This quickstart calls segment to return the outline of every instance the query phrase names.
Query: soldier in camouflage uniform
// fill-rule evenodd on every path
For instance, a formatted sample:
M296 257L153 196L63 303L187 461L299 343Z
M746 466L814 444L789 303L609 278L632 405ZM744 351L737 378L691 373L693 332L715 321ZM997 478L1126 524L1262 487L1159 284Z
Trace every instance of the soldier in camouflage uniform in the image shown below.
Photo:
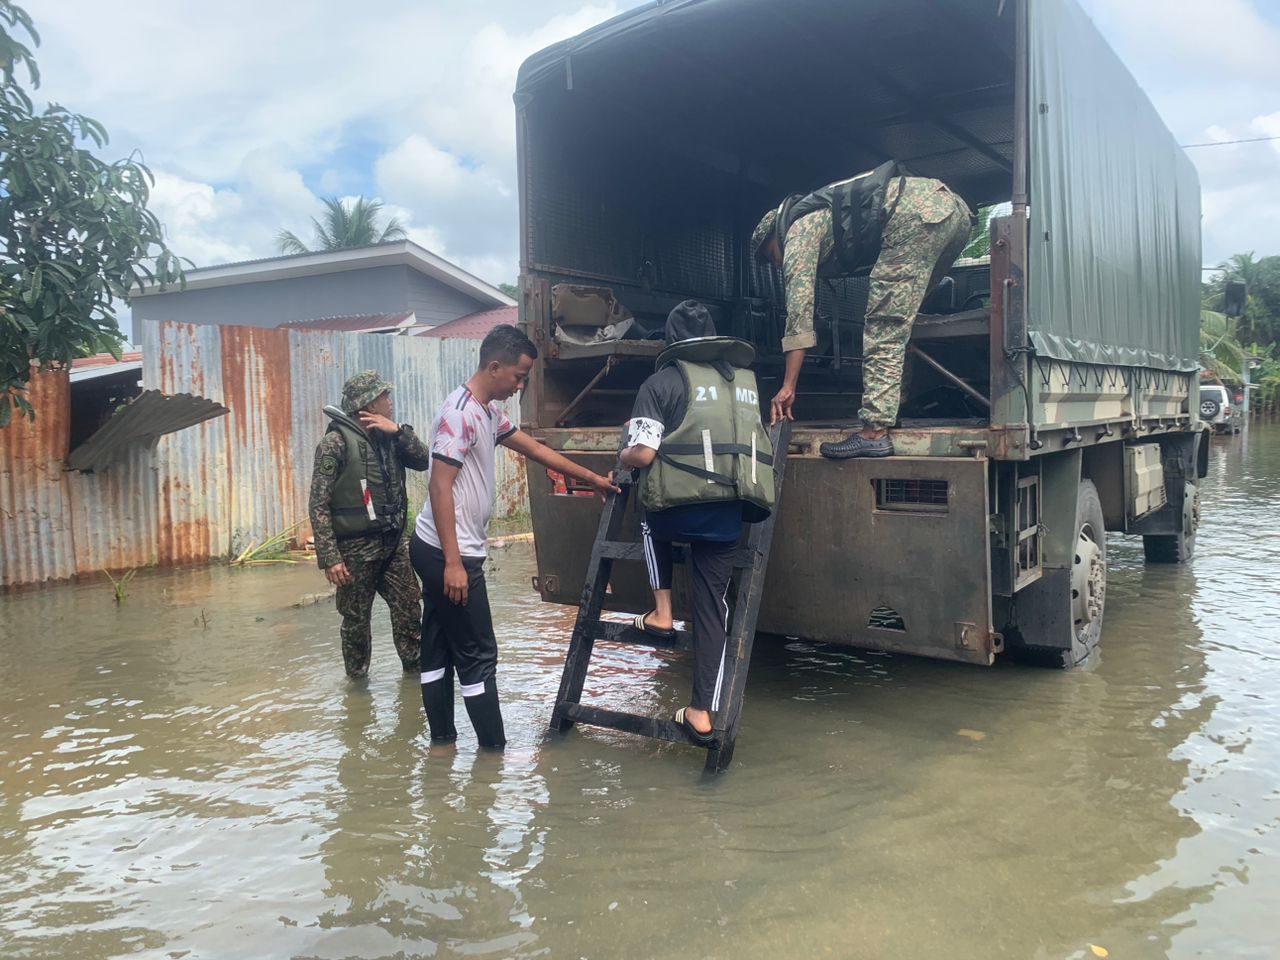
M407 553L405 467L421 471L430 466L430 453L409 425L392 421L391 385L370 369L353 376L344 386L341 409L327 405L324 409L332 422L317 447L309 507L319 566L337 587L336 606L343 619L341 629L342 651L347 675L354 679L367 675L371 646L370 618L374 594L380 594L389 606L395 647L406 672L418 672L421 623L420 590Z
M896 423L901 395L905 352L913 323L924 297L938 284L966 244L972 229L972 216L965 202L938 180L904 176L892 162L860 176L784 202L763 216L751 238L753 254L784 269L787 320L782 347L786 354L784 383L773 400L772 420L791 419L796 385L805 353L816 344L814 317L818 276L843 276L870 266L870 285L863 339L863 403L859 413L864 426L841 442L821 444L822 455L834 458L893 455L888 431ZM778 228L780 216L787 225L780 235Z

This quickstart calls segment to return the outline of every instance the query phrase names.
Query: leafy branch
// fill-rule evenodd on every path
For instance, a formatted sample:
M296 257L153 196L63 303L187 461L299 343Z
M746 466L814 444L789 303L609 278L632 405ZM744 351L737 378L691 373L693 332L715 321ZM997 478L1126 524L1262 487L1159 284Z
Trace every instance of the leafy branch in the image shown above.
M149 169L133 157L107 163L90 151L107 146L108 132L99 122L52 103L39 112L18 77L21 66L32 89L39 87L40 77L31 48L20 38L23 33L34 47L40 39L28 14L10 0L0 0L0 428L8 424L15 409L32 418L35 413L24 392L34 371L69 366L75 358L106 351L119 358L123 340L113 307L139 285L182 283L183 262L167 248L161 223L146 207L155 181Z

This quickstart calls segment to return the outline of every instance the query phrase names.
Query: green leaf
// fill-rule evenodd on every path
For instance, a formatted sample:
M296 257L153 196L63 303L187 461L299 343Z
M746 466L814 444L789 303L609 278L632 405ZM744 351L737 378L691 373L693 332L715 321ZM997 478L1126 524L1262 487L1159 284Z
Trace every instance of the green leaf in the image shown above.
M148 265L153 259L164 282L182 283L184 262L167 249L161 223L146 207L154 177L136 155L108 162L93 153L109 142L105 126L55 103L36 109L15 68L25 66L28 87L40 79L31 53L13 35L24 29L37 44L39 39L28 14L9 0L0 0L0 399L6 423L15 411L31 412L23 391L34 367L45 368L100 349L118 353L124 340L112 313L114 296L126 296L136 276L151 276Z
M33 271L26 297L28 306L34 308L35 304L40 300L43 289L43 272L41 267L37 266Z

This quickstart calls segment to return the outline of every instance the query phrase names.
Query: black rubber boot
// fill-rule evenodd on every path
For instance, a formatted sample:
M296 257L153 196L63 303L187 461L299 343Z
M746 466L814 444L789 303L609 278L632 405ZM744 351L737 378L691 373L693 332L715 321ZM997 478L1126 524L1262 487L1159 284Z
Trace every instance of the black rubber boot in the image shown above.
M500 708L495 678L491 677L484 682L484 692L471 696L465 696L463 700L467 711L481 747L500 749L504 747L506 742L504 726Z
M421 685L422 699L428 722L431 742L436 743L448 743L456 741L457 733L454 718L454 693L453 670L449 669L441 679Z
M868 440L862 437L860 432L853 432L843 440L833 443L822 443L819 450L823 457L834 459L888 457L893 456L894 452L892 441L888 435L876 440Z

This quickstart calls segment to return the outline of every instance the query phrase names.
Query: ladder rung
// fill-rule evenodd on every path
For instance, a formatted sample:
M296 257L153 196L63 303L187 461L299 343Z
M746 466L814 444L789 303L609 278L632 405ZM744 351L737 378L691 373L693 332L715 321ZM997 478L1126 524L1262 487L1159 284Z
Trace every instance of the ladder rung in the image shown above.
M645 558L643 544L639 542L607 541L601 544L601 557L605 559L642 562Z
M637 629L631 623L604 621L597 621L590 629L591 638L596 641L636 644L669 649L692 650L692 634L687 630L677 630L674 637L669 639L661 638Z
M557 706L566 718L575 722L668 741L695 745L684 729L669 718L658 718L636 715L578 703L562 702Z

